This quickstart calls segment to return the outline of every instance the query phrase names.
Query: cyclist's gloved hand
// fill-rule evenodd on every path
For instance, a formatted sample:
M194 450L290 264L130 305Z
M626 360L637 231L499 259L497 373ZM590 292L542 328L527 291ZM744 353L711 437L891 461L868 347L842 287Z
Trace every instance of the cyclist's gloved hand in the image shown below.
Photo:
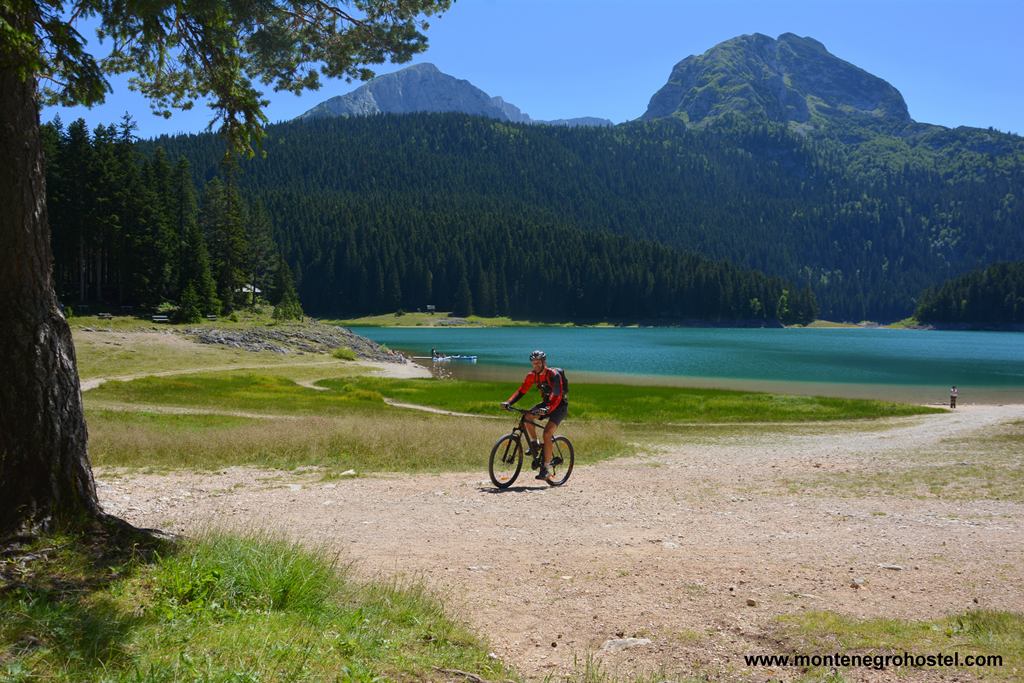
M505 401L501 403L502 408L506 410L510 410L510 403L507 401Z

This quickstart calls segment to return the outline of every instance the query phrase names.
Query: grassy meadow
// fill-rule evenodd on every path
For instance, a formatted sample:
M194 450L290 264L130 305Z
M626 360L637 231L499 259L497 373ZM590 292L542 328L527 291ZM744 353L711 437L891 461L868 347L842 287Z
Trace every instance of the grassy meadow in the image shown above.
M379 327L450 327L454 321L460 326L483 327L521 327L545 325L549 323L534 322L523 320L514 320L508 317L484 317L472 315L467 317L454 318L447 312L436 312L432 314L423 312L405 312L400 314L393 313L365 316L357 318L333 320L325 320L324 322L346 326Z
M329 554L261 535L242 537L211 535L142 552L136 545L98 548L89 539L71 534L42 538L22 551L27 560L17 579L0 596L0 679L13 683L33 681L264 681L325 681L438 680L444 670L468 671L485 679L505 680L515 675L489 656L485 643L445 615L442 605L420 585L389 582L366 583L354 580Z
M514 389L510 384L424 379L404 380L356 375L358 367L343 362L335 366L276 367L257 371L214 372L109 382L85 394L93 463L101 466L211 469L232 465L290 468L308 465L361 472L481 471L491 444L514 425L515 417L500 410L499 403ZM926 413L934 409L882 402L693 389L596 384L573 387L570 417L561 431L572 438L581 464L635 453L639 442L656 441L671 433L680 438L680 428L772 423L806 425ZM501 419L474 419L393 408L386 399Z
M310 465L338 471L377 472L482 471L491 444L514 425L516 419L498 406L515 388L509 383L422 379L403 380L372 376L348 355L252 353L223 346L197 344L168 330L127 332L87 330L82 318L75 318L74 334L82 378L162 373L129 381L111 381L84 393L93 463L99 466L165 469L212 469L234 465L291 469ZM698 440L728 428L814 428L849 420L861 420L859 428L869 428L874 418L922 414L936 410L884 402L701 389L601 384L573 384L570 417L561 431L574 440L580 464L637 453L638 445L667 439ZM388 406L385 399L495 418L477 419L439 415Z
M791 422L813 422L906 416L942 412L936 409L890 402L707 389L609 384L573 384L570 389L570 416L573 420L592 421L602 420L627 424L632 423L652 426L701 423ZM388 380L377 378L359 379L359 386L378 391L389 398L460 412L485 415L496 413L500 402L514 392L516 385L508 382L405 380ZM334 389L345 385L335 380L325 380L319 385ZM530 406L537 393L521 400L521 405Z

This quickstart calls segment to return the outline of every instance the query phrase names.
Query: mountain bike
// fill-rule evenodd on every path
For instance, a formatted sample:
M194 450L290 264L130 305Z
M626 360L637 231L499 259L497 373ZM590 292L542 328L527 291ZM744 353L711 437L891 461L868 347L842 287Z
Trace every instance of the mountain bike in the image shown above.
M524 458L524 440L529 441L524 425L527 421L543 430L544 425L528 418L530 411L509 406L507 410L521 414L518 422L511 432L500 438L491 450L489 462L489 472L491 480L498 489L505 489L512 485L520 473ZM560 486L566 483L573 469L574 463L574 447L566 436L558 435L553 438L552 451L552 459L548 469L551 475L546 482L551 486ZM532 469L539 469L543 461L543 442L532 455Z

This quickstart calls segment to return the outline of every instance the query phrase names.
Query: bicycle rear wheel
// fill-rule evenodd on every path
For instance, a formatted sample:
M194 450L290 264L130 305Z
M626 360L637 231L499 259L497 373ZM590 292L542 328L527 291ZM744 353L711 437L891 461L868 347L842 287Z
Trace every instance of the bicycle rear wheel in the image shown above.
M552 451L552 459L549 468L551 475L547 480L548 484L552 486L560 486L565 484L572 472L574 465L574 449L570 441L565 436L557 436L553 438Z
M498 489L504 489L508 487L515 481L519 474L523 463L523 451L520 439L512 434L507 434L497 441L490 454L489 465L489 474L492 482Z

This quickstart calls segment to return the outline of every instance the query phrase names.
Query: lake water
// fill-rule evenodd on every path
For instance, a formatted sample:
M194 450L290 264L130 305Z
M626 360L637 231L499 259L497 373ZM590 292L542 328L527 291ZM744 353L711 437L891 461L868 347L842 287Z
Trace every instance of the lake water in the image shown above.
M519 380L529 368L528 355L534 347L546 350L551 365L564 367L573 381L606 381L751 389L937 403L947 400L949 385L956 384L960 388L961 403L1024 403L1024 333L1000 332L938 331L876 329L591 328L542 327L538 328L353 328L353 331L412 355L429 356L432 347L447 354L472 354L480 357L477 366L451 363L451 371L456 377Z

